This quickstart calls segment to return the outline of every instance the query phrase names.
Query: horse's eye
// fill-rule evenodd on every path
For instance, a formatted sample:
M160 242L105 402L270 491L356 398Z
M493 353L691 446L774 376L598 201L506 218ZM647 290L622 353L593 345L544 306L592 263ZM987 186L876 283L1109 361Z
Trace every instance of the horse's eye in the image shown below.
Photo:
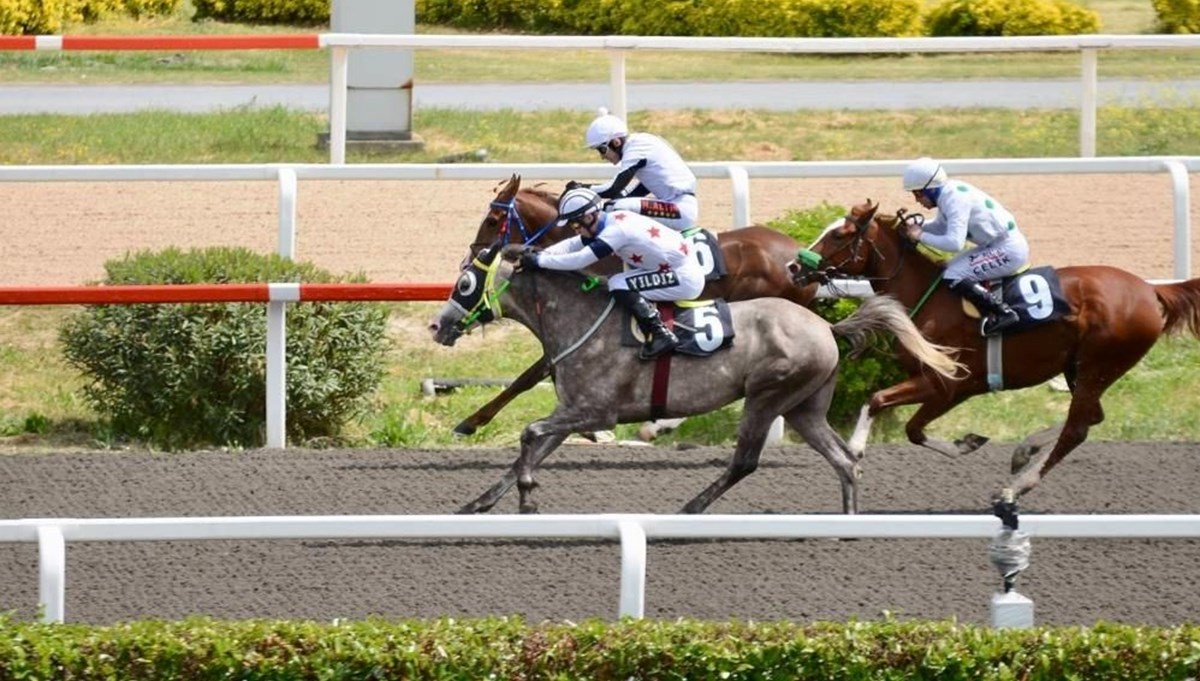
M459 296L470 296L476 291L478 284L476 275L474 271L465 271L459 278L456 284L456 290Z

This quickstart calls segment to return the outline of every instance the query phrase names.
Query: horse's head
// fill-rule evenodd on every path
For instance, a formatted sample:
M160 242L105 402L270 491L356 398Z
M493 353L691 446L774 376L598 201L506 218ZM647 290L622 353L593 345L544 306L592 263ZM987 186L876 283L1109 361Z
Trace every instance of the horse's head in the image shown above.
M511 243L526 244L549 244L571 235L556 225L557 211L557 197L546 191L535 188L520 188L520 175L514 174L498 187L467 254L460 265L460 269L466 269L470 263L485 247L497 241L502 245Z
M498 241L483 250L462 269L449 298L430 324L429 328L434 340L442 345L451 346L466 332L475 326L486 324L501 317L499 297L507 286L513 267L505 265L500 255L504 247Z
M806 249L801 250L789 267L798 285L806 285L813 282L826 283L835 277L878 277L885 267L885 263L898 255L898 247L905 243L900 233L909 219L919 219L920 215L905 217L902 212L894 216L878 215L879 205L868 199L863 203L853 206L844 218L834 222ZM899 267L898 260L893 266Z

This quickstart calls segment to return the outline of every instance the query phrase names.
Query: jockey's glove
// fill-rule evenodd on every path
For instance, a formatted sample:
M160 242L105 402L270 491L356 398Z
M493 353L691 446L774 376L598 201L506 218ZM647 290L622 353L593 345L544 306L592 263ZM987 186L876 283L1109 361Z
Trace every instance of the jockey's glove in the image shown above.
M526 250L519 255L518 268L521 271L532 271L541 269L537 259L538 255L537 252L530 250Z

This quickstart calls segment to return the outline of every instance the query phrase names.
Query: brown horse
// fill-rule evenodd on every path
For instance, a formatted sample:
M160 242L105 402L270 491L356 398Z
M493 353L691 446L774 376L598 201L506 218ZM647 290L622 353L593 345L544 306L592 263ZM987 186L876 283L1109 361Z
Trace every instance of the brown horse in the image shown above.
M806 307L816 294L817 285L801 286L794 281L788 268L800 244L783 233L761 226L751 226L720 233L718 240L727 271L726 276L706 284L702 298L723 298L730 302L765 297L781 297ZM521 188L519 175L513 174L498 190L462 264L464 269L479 252L498 240L503 244L513 243L546 246L574 236L570 227L556 226L558 195L538 188ZM521 374L496 397L456 426L454 432L468 436L492 420L499 411L516 397L549 376L553 370L544 356ZM594 274L607 275L619 271L620 263L614 258L607 258L596 265ZM713 262L704 258L708 244L698 243L698 256L702 262Z
M1062 372L1072 393L1066 421L1028 436L1013 452L1010 488L1018 496L1034 488L1055 465L1086 439L1090 427L1105 419L1100 400L1106 389L1131 369L1163 335L1187 330L1200 338L1200 279L1155 286L1122 269L1105 266L1082 266L1057 269L1061 290L1070 309L1064 315L1028 329L1005 335L1002 342L1002 389L1016 389L1041 384ZM951 381L925 372L901 352L900 358L910 378L871 395L849 444L858 453L864 448L872 417L887 408L909 404L922 405L905 426L909 440L952 457L975 450L987 440L971 433L954 444L930 438L923 431L928 424L971 396L988 392L987 341L979 335L978 320L967 318L960 297L941 284L942 266L922 254L902 233L907 222L921 220L919 215L878 216L878 205L869 201L854 207L841 225L830 229L809 248L819 259L803 253L793 268L799 282L826 281L833 277L859 277L868 280L876 293L890 294L908 307L919 329L931 342L963 349L958 358L970 369L969 375Z

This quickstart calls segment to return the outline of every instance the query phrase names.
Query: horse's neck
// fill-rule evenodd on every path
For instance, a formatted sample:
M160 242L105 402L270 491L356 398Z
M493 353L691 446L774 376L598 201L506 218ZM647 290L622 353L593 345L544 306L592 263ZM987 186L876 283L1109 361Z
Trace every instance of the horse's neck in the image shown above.
M501 301L504 306L503 314L527 327L542 343L548 355L579 340L604 311L610 299L601 290L583 291L581 286L585 280L577 273L543 271L521 273L512 280Z
M879 262L871 276L877 278L872 281L875 291L892 295L903 304L910 309L918 303L932 283L940 279L941 272L938 266L913 248L897 241L889 243L887 250L888 255L883 261Z

